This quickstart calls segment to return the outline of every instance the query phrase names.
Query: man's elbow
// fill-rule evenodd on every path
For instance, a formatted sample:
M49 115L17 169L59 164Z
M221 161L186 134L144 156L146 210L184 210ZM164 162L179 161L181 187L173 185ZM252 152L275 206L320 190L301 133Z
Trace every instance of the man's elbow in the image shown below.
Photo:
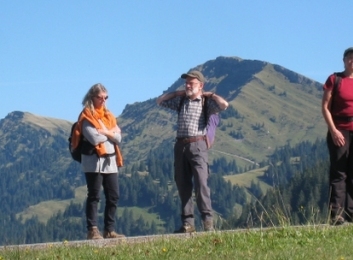
M221 105L221 109L224 110L228 108L229 104L227 101L224 101Z
M160 97L159 99L158 97L156 100L157 105L160 105L161 101Z
M158 105L160 105L165 99L165 94L164 94L160 96L156 99L157 106Z

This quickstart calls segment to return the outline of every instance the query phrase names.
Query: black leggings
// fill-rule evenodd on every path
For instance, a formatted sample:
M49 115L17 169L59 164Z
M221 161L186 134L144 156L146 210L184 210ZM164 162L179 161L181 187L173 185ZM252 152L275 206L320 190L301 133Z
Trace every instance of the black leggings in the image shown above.
M330 200L331 216L332 218L341 215L346 218L348 217L350 221L353 216L353 143L353 132L346 130L340 130L345 138L345 145L341 147L336 146L333 142L330 132L328 132L327 137L327 144L330 156Z

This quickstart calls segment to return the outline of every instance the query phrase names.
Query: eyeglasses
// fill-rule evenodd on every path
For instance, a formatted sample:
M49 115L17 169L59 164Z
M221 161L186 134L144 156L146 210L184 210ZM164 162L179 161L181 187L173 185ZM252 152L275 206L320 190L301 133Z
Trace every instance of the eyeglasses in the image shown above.
M108 98L108 96L96 96L94 97L100 100L101 101L109 99Z
M185 88L186 86L190 86L193 87L198 85L200 83L198 82L185 82L184 84Z

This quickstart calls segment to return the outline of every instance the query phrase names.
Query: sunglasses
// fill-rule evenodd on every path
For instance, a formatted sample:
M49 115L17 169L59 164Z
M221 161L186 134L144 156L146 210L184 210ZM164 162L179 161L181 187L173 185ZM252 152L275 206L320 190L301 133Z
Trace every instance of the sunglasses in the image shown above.
M94 97L102 101L103 100L107 100L108 98L108 96L103 97L101 96L96 96Z

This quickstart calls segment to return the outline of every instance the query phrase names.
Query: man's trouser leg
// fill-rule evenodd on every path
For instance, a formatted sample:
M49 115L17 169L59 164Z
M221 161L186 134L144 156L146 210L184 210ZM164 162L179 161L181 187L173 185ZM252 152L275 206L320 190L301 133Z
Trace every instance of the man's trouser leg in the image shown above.
M193 226L195 225L194 220L194 207L192 197L193 186L192 177L192 173L190 167L187 162L185 156L185 150L188 148L185 146L189 145L181 142L176 142L174 149L174 168L175 172L174 173L174 177L179 194L181 202L181 220L183 224L187 223Z

